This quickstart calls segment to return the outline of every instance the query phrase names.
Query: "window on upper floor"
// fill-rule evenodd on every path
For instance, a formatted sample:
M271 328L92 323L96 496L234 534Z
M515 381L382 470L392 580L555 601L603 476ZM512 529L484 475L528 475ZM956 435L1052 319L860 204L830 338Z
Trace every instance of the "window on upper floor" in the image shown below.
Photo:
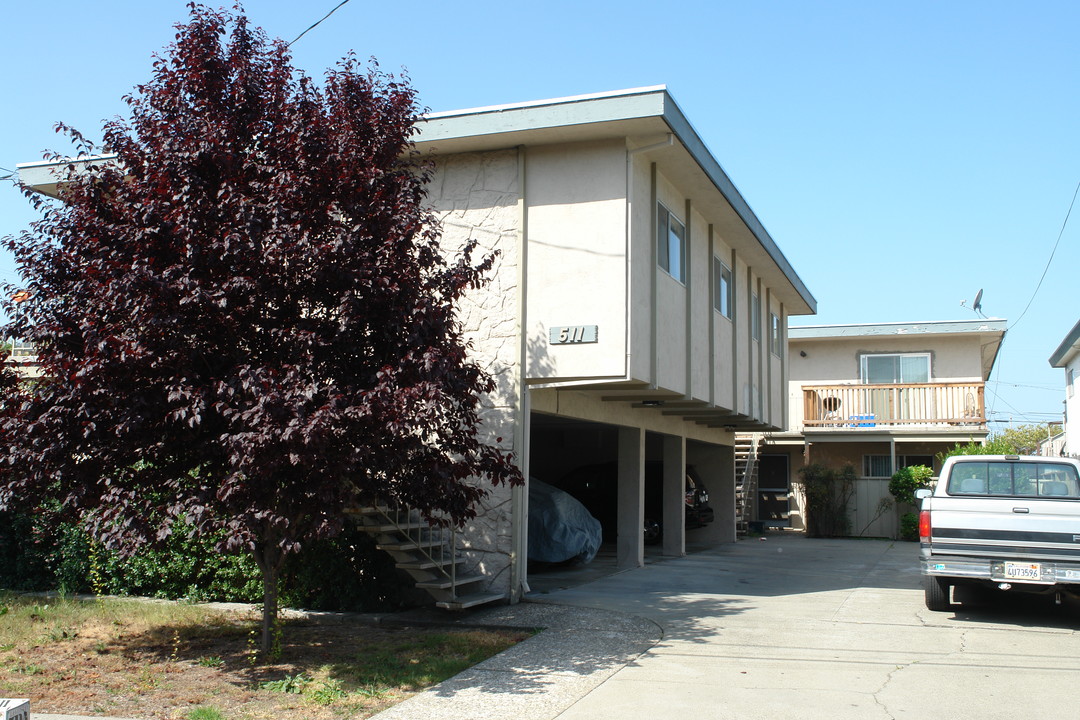
M770 332L769 343L771 353L778 357L782 357L782 352L783 348L782 341L782 327L780 319L778 315L774 313L769 313L770 323Z
M657 254L659 266L676 280L684 283L685 273L685 241L686 233L684 224L662 204L658 203L657 208Z
M866 384L899 384L926 383L930 381L930 353L888 353L886 354L865 354L861 356L861 381Z
M753 340L760 341L761 337L761 306L758 294L752 294L751 301L751 336Z
M718 258L714 258L713 266L714 286L714 309L729 319L732 319L732 307L733 289L731 269Z
M1066 369L1066 388L1068 397L1073 397L1075 390L1075 377L1073 368Z

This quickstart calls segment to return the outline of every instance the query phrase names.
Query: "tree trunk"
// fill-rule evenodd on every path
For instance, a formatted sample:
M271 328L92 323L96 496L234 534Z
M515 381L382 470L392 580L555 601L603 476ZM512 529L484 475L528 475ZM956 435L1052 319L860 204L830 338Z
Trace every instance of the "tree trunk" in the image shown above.
M260 649L264 658L269 657L274 647L274 632L278 617L278 578L283 559L283 555L275 543L268 542L262 550L255 550L254 555L257 564L262 574L264 592Z
M273 648L274 627L278 616L278 590L277 586L278 568L274 566L263 569L264 596L261 641L261 651L266 658Z

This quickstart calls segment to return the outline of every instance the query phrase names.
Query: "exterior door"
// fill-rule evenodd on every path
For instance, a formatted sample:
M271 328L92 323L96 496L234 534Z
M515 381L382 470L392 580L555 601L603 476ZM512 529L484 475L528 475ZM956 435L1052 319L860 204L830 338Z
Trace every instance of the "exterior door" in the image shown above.
M768 527L790 527L789 494L790 490L789 459L787 455L776 455L764 454L759 457L758 474L758 518Z

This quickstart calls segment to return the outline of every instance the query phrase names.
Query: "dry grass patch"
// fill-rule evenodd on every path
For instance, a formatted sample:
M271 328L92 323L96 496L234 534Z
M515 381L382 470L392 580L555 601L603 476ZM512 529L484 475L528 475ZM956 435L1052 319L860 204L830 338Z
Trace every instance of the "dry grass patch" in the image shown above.
M356 623L315 624L285 623L280 658L264 663L256 656L257 617L216 611L195 605L112 600L33 599L0 594L0 697L31 697L34 712L94 714L169 720L256 720L289 714L314 720L367 717L522 640L525 633L490 631L446 631L442 629L367 625Z

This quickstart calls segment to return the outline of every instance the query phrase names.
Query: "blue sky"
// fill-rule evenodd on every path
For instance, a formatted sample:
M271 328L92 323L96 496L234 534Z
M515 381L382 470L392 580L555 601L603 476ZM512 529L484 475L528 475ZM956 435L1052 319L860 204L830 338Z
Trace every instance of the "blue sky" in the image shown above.
M352 0L293 45L294 65L317 77L350 49L394 72L405 67L425 106L440 111L665 84L817 299L819 315L793 319L793 324L923 321L976 318L970 304L981 287L985 314L1010 321L1009 330L986 396L994 426L1059 418L1064 397L1062 371L1050 368L1047 359L1077 320L1080 279L1080 207L1061 231L1080 178L1080 61L1075 42L1080 3L917 0L830 2L564 2L376 3ZM0 69L0 168L40 159L44 150L69 150L52 128L60 120L96 138L103 119L125 112L120 97L149 76L151 55L164 47L187 14L184 0L54 0L48 3L4 3L5 59ZM247 0L247 15L271 35L291 40L338 4L339 0ZM0 185L0 236L17 232L35 217L25 200L9 182ZM17 279L11 259L0 255L0 280Z

